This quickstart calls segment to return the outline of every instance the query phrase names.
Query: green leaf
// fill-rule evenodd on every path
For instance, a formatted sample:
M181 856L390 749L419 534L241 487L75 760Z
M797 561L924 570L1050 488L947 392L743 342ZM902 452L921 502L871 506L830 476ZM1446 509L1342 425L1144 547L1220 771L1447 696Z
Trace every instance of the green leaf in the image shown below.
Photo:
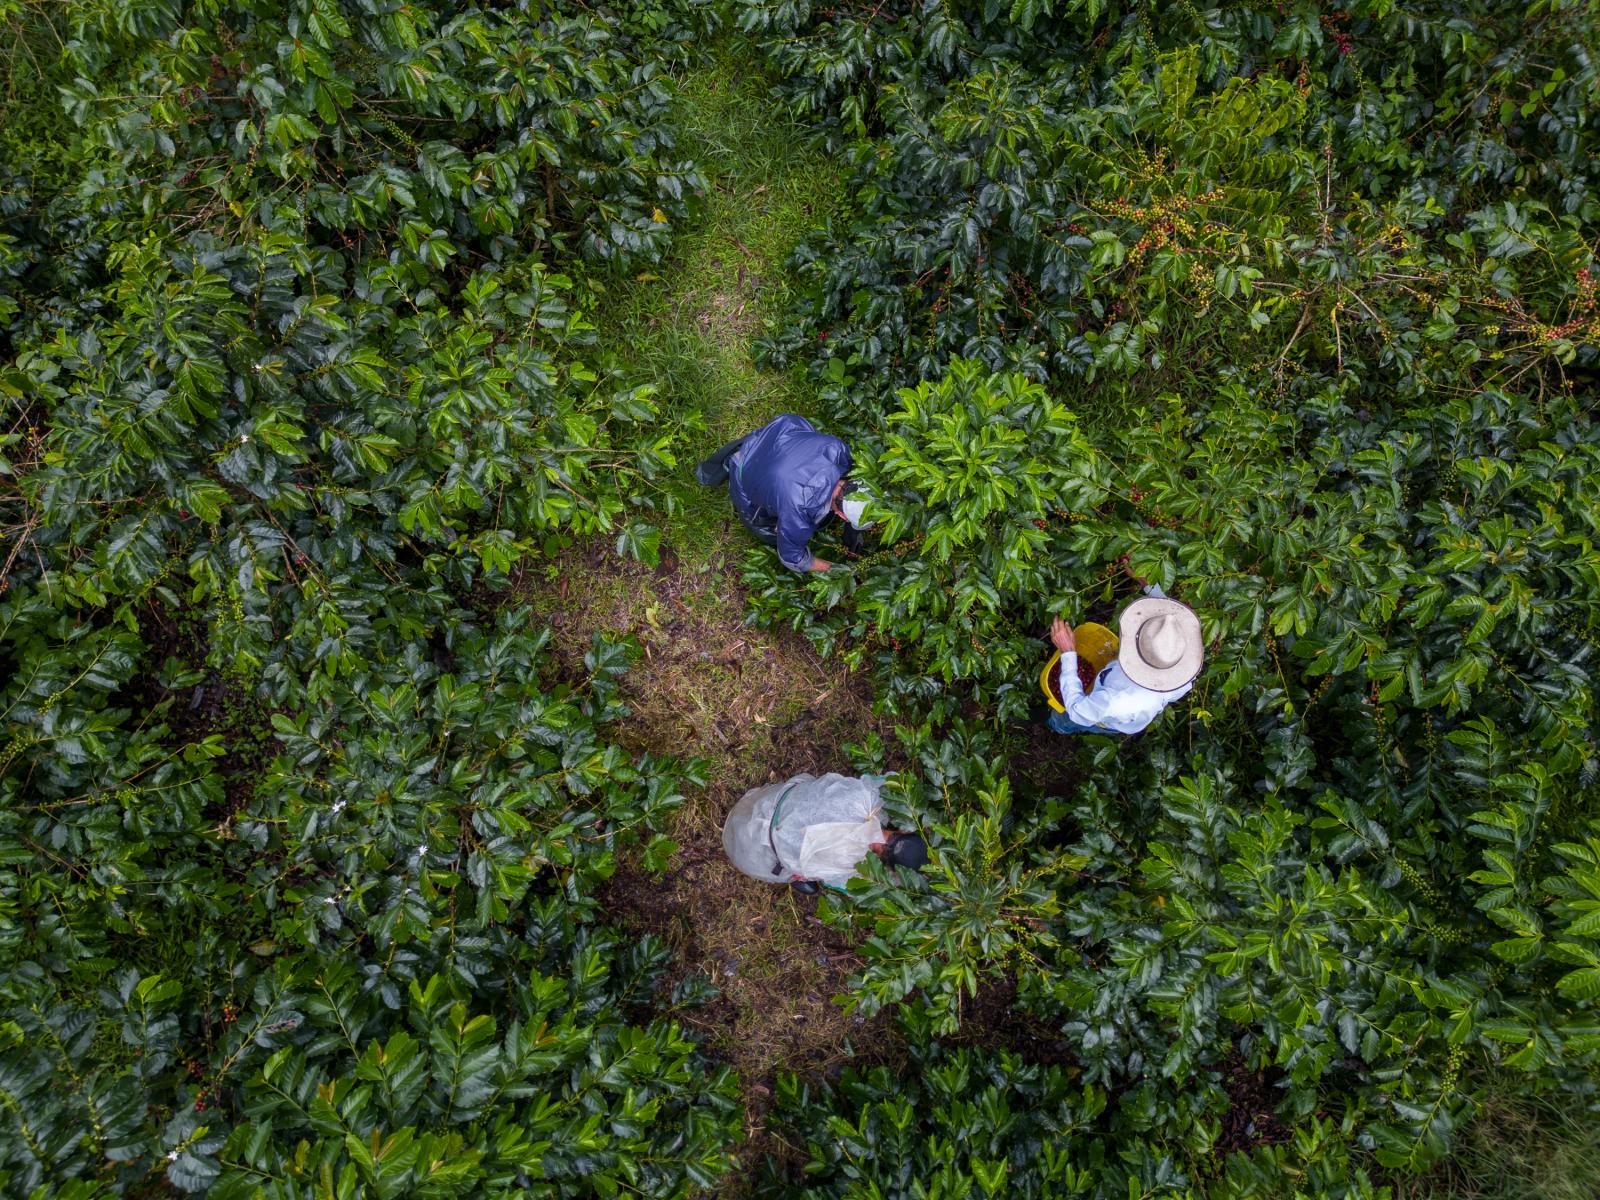
M1591 1001L1600 998L1600 967L1586 967L1567 974L1557 981L1557 988L1568 999L1580 1001Z
M225 488L208 480L197 480L187 485L182 493L184 506L201 520L209 524L218 522L230 499L229 494Z

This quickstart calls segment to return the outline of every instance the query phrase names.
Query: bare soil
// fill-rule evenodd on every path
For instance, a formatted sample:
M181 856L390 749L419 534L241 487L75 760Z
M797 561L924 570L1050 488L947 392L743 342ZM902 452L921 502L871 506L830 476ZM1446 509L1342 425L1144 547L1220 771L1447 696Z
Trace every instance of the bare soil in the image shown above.
M1065 797L1073 795L1085 777L1084 753L1081 738L1054 733L1043 722L1043 704L1036 710L1040 718L1012 728L1010 734L1013 744L1009 747L1007 761L1014 782L1025 783L1032 792Z
M963 1000L958 1033L943 1040L951 1044L965 1044L996 1051L1007 1051L1020 1055L1030 1062L1045 1065L1075 1066L1077 1062L1069 1043L1055 1026L1034 1017L1016 1006L1017 989L1014 975L984 980L973 997Z
M1221 1152L1243 1151L1286 1143L1292 1135L1291 1129L1275 1115L1275 1110L1284 1094L1274 1086L1275 1076L1267 1071L1250 1069L1241 1053L1234 1048L1220 1064L1222 1086L1229 1099L1229 1109L1222 1116L1222 1131L1216 1147Z

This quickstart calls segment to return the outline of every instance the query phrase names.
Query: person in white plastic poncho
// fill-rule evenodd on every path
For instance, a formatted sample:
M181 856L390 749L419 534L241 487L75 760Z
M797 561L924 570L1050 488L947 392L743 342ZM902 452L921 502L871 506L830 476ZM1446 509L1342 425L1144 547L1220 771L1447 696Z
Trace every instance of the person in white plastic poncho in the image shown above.
M792 885L808 895L826 886L843 889L869 854L876 853L889 864L920 869L929 860L925 844L918 835L883 828L880 778L851 778L832 773L819 777L803 773L784 781L748 791L731 810L723 830L725 850L734 864L744 873L763 882Z

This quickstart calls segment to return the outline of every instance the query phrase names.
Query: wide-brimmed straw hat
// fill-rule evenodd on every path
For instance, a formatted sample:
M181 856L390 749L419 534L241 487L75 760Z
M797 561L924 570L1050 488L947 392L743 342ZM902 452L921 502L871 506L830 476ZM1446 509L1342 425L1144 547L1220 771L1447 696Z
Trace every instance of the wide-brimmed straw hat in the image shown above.
M1123 670L1134 683L1154 691L1171 691L1190 683L1198 674L1203 661L1203 636L1200 621L1194 612L1182 603L1163 597L1144 597L1132 603L1121 615L1118 661Z

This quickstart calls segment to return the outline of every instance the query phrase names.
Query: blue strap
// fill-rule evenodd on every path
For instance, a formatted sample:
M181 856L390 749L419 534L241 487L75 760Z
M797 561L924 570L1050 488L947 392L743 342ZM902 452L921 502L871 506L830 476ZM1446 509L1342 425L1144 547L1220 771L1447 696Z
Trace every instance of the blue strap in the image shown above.
M769 822L768 835L769 847L772 851L775 861L773 871L773 875L780 875L783 871L783 863L776 849L774 833L778 823L783 803L798 784L797 780L788 786L780 796L774 807L773 815Z

